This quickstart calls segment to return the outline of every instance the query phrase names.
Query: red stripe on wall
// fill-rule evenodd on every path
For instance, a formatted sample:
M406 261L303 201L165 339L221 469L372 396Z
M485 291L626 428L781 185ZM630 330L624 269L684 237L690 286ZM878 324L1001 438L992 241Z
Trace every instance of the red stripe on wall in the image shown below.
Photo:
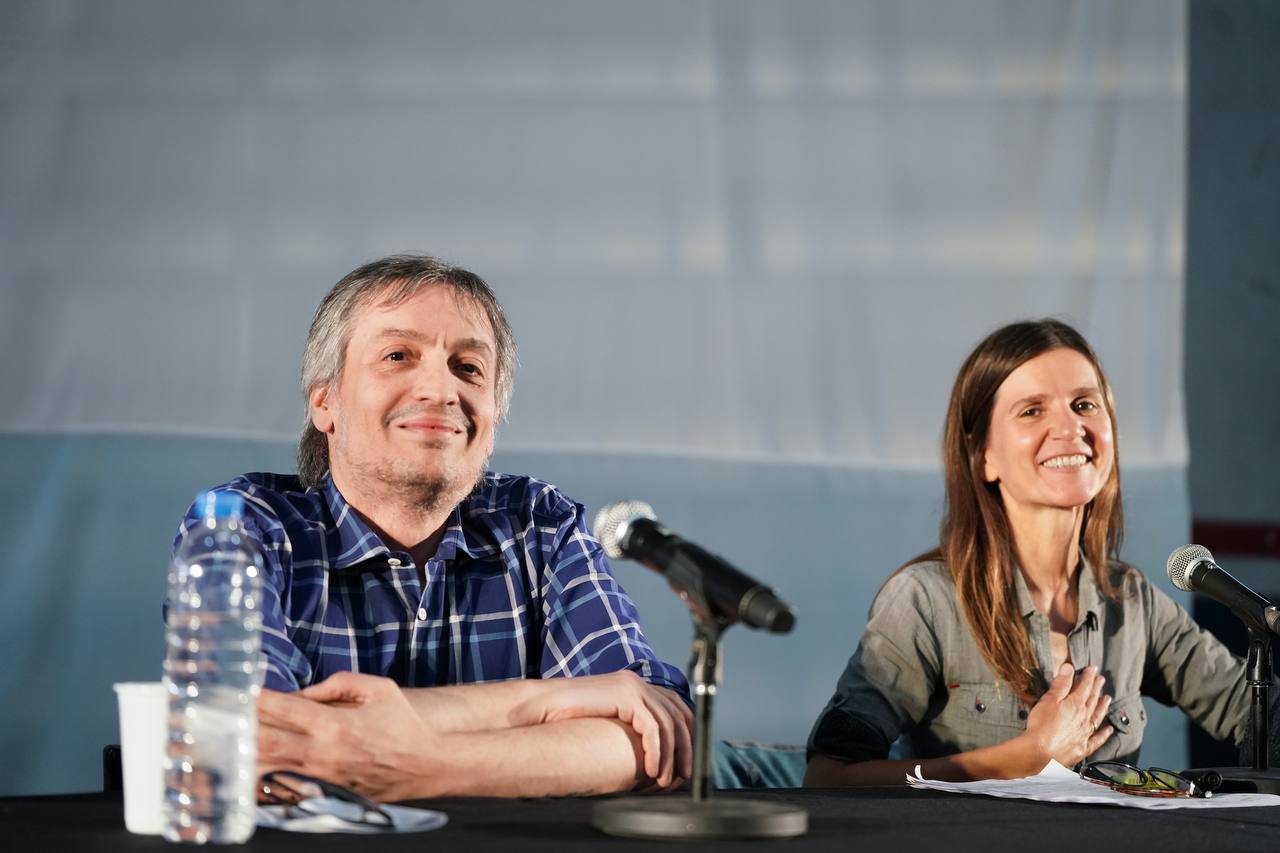
M1217 520L1195 519L1193 523L1193 541L1217 555L1228 554L1235 556L1270 558L1280 557L1280 524L1230 522Z

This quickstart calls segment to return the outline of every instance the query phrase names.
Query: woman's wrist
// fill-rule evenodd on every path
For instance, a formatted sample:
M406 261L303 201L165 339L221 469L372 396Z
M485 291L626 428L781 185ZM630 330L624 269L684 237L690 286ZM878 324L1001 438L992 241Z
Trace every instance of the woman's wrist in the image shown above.
M1034 732L1028 731L1008 742L1012 746L1009 766L1011 771L1017 771L1011 774L1009 778L1019 778L1039 774L1052 759L1052 754Z

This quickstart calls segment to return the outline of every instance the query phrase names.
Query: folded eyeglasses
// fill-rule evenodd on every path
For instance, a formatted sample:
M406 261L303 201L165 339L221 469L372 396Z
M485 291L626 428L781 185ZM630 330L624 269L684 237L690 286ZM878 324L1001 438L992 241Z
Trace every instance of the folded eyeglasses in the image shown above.
M332 816L349 823L361 824L391 829L395 827L392 817L375 802L348 788L314 777L289 771L273 771L262 775L260 789L264 803L284 806L285 818L313 816Z
M1082 765L1078 775L1086 781L1108 787L1119 792L1138 796L1155 797L1211 797L1213 792L1206 791L1185 775L1161 768L1142 769L1119 761L1097 761Z

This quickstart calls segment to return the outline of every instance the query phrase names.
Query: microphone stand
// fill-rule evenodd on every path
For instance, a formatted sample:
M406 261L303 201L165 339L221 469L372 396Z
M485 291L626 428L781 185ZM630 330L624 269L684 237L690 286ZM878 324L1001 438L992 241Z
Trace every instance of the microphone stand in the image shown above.
M711 758L712 746L711 738L712 704L723 673L720 661L720 636L722 629L719 625L705 626L695 624L695 629L690 666L691 680L695 692L694 754L692 786L692 801L705 802L711 795L711 776L713 771Z
M690 679L695 695L694 756L690 798L675 796L628 797L602 801L594 807L593 825L607 834L626 837L667 840L788 838L805 834L808 828L808 815L803 809L779 803L735 797L730 799L712 797L712 706L722 675L720 636L734 621L717 618L700 595L701 589L680 592L690 607L694 625Z
M1184 771L1183 775L1188 777L1207 790L1219 793L1267 793L1280 794L1280 772L1270 768L1270 707L1269 696L1273 675L1271 647L1271 634L1249 626L1249 648L1246 664L1246 681L1251 693L1250 728L1252 755L1252 767L1203 768ZM1269 606L1268 621L1276 609Z

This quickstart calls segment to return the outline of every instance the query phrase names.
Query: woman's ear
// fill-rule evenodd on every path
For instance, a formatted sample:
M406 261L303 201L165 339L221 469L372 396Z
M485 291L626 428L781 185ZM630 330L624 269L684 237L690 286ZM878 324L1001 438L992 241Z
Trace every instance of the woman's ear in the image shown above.
M999 482L999 472L992 460L990 453L985 450L983 451L982 472L983 480L988 483L994 483Z

